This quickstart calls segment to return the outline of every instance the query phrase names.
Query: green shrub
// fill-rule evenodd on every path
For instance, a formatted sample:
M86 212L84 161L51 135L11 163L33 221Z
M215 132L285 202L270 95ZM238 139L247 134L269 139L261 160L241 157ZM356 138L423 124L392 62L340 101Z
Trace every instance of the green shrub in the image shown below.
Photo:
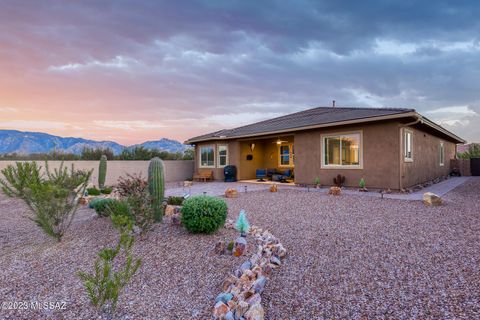
M183 202L181 222L191 233L204 233L209 234L214 232L224 225L227 215L227 206L225 201L219 198L208 196L195 196L189 198Z
M170 205L182 205L184 201L184 198L179 196L169 196L167 199L167 204Z
M89 206L89 207L94 209L99 216L108 216L109 212L107 211L107 207L117 200L108 198L97 198L90 201Z
M366 184L365 179L363 178L361 178L359 182L359 187L363 189L365 188Z
M100 190L95 187L91 187L93 188L87 188L87 190L86 190L88 194L88 195L93 196L97 196L101 194Z
M4 193L8 196L22 199L32 211L34 217L28 217L33 221L48 235L60 241L64 234L71 224L73 220L79 204L78 198L84 193L92 172L90 171L74 170L73 164L70 171L65 167L62 162L59 169L50 170L47 161L45 163L45 175L40 175L40 169L35 162L29 163L21 163L17 162L16 166L10 165L1 171L6 181L0 179L0 184Z
M107 206L105 214L111 217L113 223L115 217L122 216L126 217L136 226L140 228L142 235L146 234L151 228L154 222L155 212L154 208L151 206L151 202L147 194L144 196L131 196L120 201L116 201L112 202Z
M86 292L92 304L98 309L103 309L111 314L115 311L119 295L124 287L128 284L141 265L141 259L133 258L132 251L135 239L132 235L132 223L128 218L120 216L112 216L112 220L120 233L118 244L113 248L104 248L98 253L98 257L95 263L93 274L81 271L78 272L79 278L83 281Z
M111 187L104 187L104 188L100 190L102 194L110 194L112 192L113 188Z
M113 223L115 227L115 218L118 217L127 217L133 224L134 222L134 218L130 210L129 204L128 204L126 200L122 200L120 201L115 201L110 203L106 208L106 216L108 216L112 219L112 223Z

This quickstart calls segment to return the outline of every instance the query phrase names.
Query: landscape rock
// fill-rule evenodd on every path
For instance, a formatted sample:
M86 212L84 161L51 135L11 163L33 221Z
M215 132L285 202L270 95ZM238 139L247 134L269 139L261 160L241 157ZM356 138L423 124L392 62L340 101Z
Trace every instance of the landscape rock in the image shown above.
M241 266L240 267L240 271L241 269L242 273L246 270L250 270L252 267L252 263L248 260L244 262L243 262Z
M227 313L230 311L227 305L221 301L220 301L215 304L213 312L213 317L216 319L224 319Z
M233 298L233 294L224 292L222 293L221 293L216 297L215 302L216 303L220 302L220 301L226 304Z
M247 243L245 238L243 237L238 237L235 242L233 251L233 255L237 257L242 256L244 253L246 249Z
M234 315L232 311L229 311L225 316L225 320L235 320Z
M341 188L339 187L332 186L331 188L330 186L329 193L330 195L334 195L337 196L341 194Z
M245 314L244 316L246 320L263 320L264 318L264 310L260 303L255 303L257 304L252 305L249 309Z
M281 263L280 259L274 256L273 255L270 259L270 262L275 265L278 266L282 265L281 264Z
M250 307L248 303L244 301L240 301L237 305L236 309L235 310L235 317L238 318L243 317L246 312L248 311L249 307Z
M437 206L441 205L443 202L440 196L437 195L431 192L425 192L423 196L423 200L424 204L428 205Z
M242 263L239 268L235 270L234 274L227 277L222 284L223 292L217 296L214 311L214 318L231 319L231 315L235 320L258 319L264 319L264 310L261 304L261 295L264 291L267 280L266 276L270 274L274 268L278 268L281 264L281 260L286 254L286 250L276 237L275 237L267 230L263 230L256 226L251 226L249 233L256 245L256 248L250 258ZM246 248L246 241L245 237L238 237L233 246L233 254L236 256L244 255ZM233 221L230 220L225 223L225 227L233 229L234 227ZM216 246L218 252L222 251L224 244L219 242Z
M231 188L227 188L229 189L226 189L225 193L225 197L228 198L236 198L238 197L238 193L237 189Z
M253 285L253 290L257 293L261 294L264 290L266 282L266 277L262 276L258 278L257 279Z
M272 192L277 192L278 190L278 189L277 185L274 184L270 186L269 191Z

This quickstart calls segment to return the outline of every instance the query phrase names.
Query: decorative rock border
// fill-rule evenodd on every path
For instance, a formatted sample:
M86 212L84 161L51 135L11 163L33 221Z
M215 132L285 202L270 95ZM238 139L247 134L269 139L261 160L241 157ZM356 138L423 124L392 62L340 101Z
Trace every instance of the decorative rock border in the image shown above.
M253 237L254 244L249 244L256 246L256 249L250 258L244 262L234 273L229 275L224 281L222 285L222 292L215 298L215 305L213 309L213 319L239 320L241 319L250 320L259 320L264 319L264 310L261 304L261 293L263 292L268 276L273 270L281 265L281 261L286 255L287 251L276 237L275 237L267 230L263 230L256 226L251 226L249 232L250 237ZM235 228L233 220L227 220L225 227L231 229Z

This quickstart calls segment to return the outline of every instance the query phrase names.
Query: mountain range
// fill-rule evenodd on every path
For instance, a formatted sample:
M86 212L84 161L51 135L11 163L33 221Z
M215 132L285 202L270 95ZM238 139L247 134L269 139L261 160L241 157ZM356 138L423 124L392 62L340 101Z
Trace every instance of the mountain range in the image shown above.
M178 141L164 138L156 141L148 141L143 143L130 146L125 146L112 141L98 141L72 137L61 137L44 133L36 132L28 132L13 130L0 130L0 154L13 153L21 154L44 153L48 153L54 151L66 153L80 154L83 148L109 148L117 155L127 148L142 147L149 149L157 149L170 152L184 152L188 147Z

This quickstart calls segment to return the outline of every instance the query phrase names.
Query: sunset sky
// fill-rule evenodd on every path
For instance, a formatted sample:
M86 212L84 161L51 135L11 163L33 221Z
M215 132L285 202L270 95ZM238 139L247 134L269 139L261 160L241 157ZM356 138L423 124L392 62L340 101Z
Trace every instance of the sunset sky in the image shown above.
M480 141L480 1L157 1L43 1L0 0L0 129L40 131L63 136L74 136L130 144L167 137L183 141L192 136L318 106L329 106L334 98L339 106L405 107L413 108L469 141Z

